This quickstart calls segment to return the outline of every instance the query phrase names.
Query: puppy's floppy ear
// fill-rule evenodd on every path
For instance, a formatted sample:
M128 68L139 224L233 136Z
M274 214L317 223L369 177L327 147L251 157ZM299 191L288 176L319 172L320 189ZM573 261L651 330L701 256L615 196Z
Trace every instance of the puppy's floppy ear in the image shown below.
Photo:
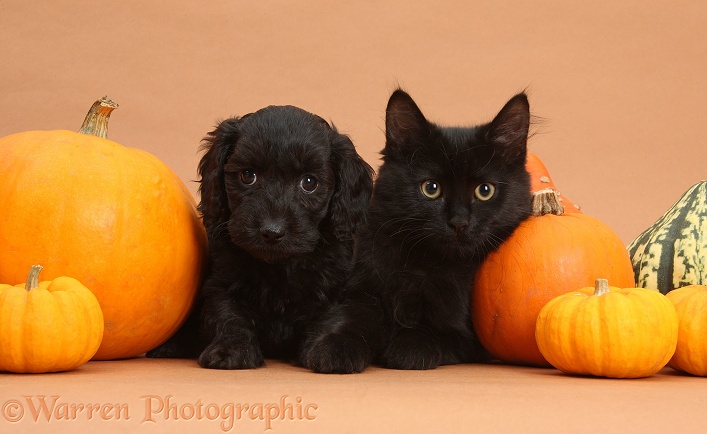
M336 188L330 203L330 217L336 236L339 240L352 239L354 233L358 227L364 223L373 185L373 170L358 154L351 140L345 135L339 133L333 128L332 152L333 166L336 178Z
M207 230L228 219L230 215L225 188L224 173L224 167L230 155L239 136L239 118L230 118L219 123L215 129L207 134L202 143L201 149L206 151L198 166L198 172L200 176L200 185L199 189L201 198L198 209L203 214L203 221Z

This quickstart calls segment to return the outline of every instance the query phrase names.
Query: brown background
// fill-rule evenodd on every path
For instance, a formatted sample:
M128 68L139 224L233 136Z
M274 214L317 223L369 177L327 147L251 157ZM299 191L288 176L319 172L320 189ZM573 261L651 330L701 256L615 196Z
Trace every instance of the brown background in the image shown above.
M248 113L270 104L294 104L331 120L354 141L363 156L375 167L383 144L384 109L389 94L398 84L411 93L430 120L451 124L488 122L513 93L528 89L533 113L541 119L529 148L543 159L563 193L615 229L626 244L652 223L691 185L706 178L705 122L707 115L707 2L618 0L613 2L404 0L347 2L322 1L82 1L46 2L0 0L0 136L35 129L78 129L90 104L106 94L122 105L112 116L109 137L123 145L145 149L165 161L195 191L199 141L221 118ZM641 433L681 425L675 415L704 414L704 380L669 374L629 383L567 378L552 371L486 367L450 367L427 373L396 373L379 370L347 380L289 371L279 364L248 374L229 373L224 380L191 364L162 364L150 370L146 360L104 364L92 362L75 373L48 377L0 376L0 402L21 395L60 393L66 400L131 401L136 407L145 393L181 393L184 400L262 401L285 394L307 393L322 406L318 424L298 425L301 431L320 432L405 429L502 431L526 424L530 431L566 427L578 418L583 424L573 430L588 432L588 424L624 432L628 424L640 423ZM121 423L92 424L93 428L123 430ZM56 423L53 428L75 431L77 423ZM24 420L18 430L47 428ZM168 431L180 426L159 423L157 429ZM672 408L672 416L661 415L663 406ZM135 423L130 430L152 427ZM96 387L111 378L106 389Z
M78 129L90 104L105 93L122 106L113 114L109 137L124 145L146 149L165 161L196 192L197 145L218 119L248 113L270 104L295 104L330 120L351 137L363 156L375 167L383 144L384 110L390 92L399 85L408 90L431 120L451 124L471 124L489 121L514 93L528 88L533 113L542 119L529 146L545 161L558 187L587 212L609 224L627 243L657 219L691 185L706 178L707 151L704 124L707 119L707 2L655 1L579 2L551 1L427 1L407 0L349 2L309 1L214 2L162 1L33 2L0 0L0 136L33 129Z

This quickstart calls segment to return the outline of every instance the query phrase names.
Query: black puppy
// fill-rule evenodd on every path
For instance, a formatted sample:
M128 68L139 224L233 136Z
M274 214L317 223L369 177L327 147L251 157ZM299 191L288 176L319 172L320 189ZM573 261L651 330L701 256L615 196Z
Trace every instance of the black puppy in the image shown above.
M322 118L292 106L272 106L244 116L223 121L204 140L205 153L199 165L201 201L199 207L208 236L210 265L192 317L171 340L149 353L147 357L184 357L199 355L198 362L204 368L231 369L253 368L263 365L264 357L287 359L297 364L301 346L311 327L337 296L352 266L353 236L358 226L363 223L372 188L372 168L360 158L348 137L339 133Z

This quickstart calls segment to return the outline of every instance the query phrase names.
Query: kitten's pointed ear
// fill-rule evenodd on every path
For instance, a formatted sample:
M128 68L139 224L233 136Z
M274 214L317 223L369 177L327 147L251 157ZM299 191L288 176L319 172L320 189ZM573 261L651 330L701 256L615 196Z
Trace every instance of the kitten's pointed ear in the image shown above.
M391 151L397 151L407 143L415 139L429 135L429 124L420 110L414 101L407 93L398 88L390 97L386 110L386 148L384 152L387 156Z
M527 97L524 93L520 93L509 100L499 113L489 125L488 138L495 146L502 150L503 159L508 163L512 163L521 158L525 159L527 151L527 142L529 130L530 118L529 104Z

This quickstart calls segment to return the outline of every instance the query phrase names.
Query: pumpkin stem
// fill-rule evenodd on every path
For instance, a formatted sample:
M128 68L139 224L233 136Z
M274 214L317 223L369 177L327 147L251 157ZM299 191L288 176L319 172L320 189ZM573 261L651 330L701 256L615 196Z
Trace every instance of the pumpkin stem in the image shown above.
M595 290L593 294L595 296L600 296L609 292L610 292L609 288L608 281L607 279L599 278L595 280Z
M41 265L32 265L26 281L25 290L30 291L38 286L38 277L43 268Z
M533 193L532 210L534 216L542 216L548 214L560 215L564 212L564 208L558 199L558 193L552 188L546 188Z
M106 96L104 96L93 104L85 118L82 126L79 131L79 133L97 136L103 138L107 138L107 133L108 121L113 110L118 108L118 104L113 101Z

